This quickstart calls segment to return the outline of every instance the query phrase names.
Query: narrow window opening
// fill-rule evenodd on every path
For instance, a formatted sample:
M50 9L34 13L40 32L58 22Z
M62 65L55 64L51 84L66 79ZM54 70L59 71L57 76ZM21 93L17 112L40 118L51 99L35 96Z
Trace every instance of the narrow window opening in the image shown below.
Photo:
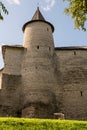
M83 92L81 90L80 92L81 96L83 96Z
M50 50L51 50L50 46L49 49Z
M37 65L35 68L37 69Z
M74 55L76 55L76 51L74 51Z
M37 49L39 49L39 46L37 46Z
M49 31L48 27L47 30L48 31Z

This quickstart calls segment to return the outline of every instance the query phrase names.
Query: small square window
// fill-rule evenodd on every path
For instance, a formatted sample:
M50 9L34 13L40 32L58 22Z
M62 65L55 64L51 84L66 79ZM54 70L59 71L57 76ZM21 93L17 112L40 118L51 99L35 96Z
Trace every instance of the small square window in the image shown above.
M39 49L39 46L37 46L37 49Z

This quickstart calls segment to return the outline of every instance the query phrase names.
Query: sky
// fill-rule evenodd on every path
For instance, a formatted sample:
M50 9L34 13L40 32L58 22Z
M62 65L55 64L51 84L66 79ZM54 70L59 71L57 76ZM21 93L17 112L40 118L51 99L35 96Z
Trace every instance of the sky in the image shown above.
M68 3L64 2L61 1L63 0L2 0L2 1L5 5L9 12L9 14L8 15L4 15L4 20L2 21L0 21L0 45L5 45L3 44L10 45L22 45L23 41L23 35L22 28L23 24L30 20L34 14L36 10L38 5L45 19L53 24L55 28L55 31L53 35L54 35L54 39L55 47L70 46L87 46L87 31L85 32L80 30L80 31L75 29L74 26L73 21L70 17L65 15L64 12L64 8L67 7ZM0 68L2 68L3 64L3 62L1 54L1 48L0 51ZM87 24L86 22L86 26L87 28Z

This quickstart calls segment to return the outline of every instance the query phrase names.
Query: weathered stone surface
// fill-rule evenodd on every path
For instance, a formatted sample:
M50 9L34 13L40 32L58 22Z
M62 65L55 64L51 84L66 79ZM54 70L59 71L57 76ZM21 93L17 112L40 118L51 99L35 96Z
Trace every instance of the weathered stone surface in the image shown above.
M87 119L87 99L86 97L87 93L86 89L87 91L87 56L86 58L87 53L87 49L85 50L79 49L81 50L77 50L73 49L75 50L60 50L56 51L57 56L60 62L60 70L62 74L63 93L63 113L64 113L66 118L71 119Z
M12 116L23 117L54 118L54 113L58 113L57 114L57 118L61 117L62 114L58 114L59 113L64 113L65 120L66 119L87 119L87 56L86 58L87 52L87 48L82 47L60 48L55 48L54 45L53 37L52 32L52 25L49 23L42 21L36 21L27 23L24 29L24 34L23 47L17 46L3 46L3 56L5 64L5 67L3 71L0 71L0 84L1 88L0 93L0 116Z

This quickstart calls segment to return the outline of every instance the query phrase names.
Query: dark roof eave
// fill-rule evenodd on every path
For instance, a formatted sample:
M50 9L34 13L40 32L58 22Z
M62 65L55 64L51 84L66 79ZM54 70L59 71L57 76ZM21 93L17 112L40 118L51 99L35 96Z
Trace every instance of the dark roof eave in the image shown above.
M4 45L1 47L7 47L14 48L18 48L21 49L19 48L24 49L24 47L20 45Z
M87 50L87 46L69 46L67 47L55 47L55 50Z
M38 22L42 22L46 23L50 25L52 29L52 32L54 32L54 27L50 22L41 20L32 20L28 22L23 25L22 30L24 32L26 26L31 23Z

